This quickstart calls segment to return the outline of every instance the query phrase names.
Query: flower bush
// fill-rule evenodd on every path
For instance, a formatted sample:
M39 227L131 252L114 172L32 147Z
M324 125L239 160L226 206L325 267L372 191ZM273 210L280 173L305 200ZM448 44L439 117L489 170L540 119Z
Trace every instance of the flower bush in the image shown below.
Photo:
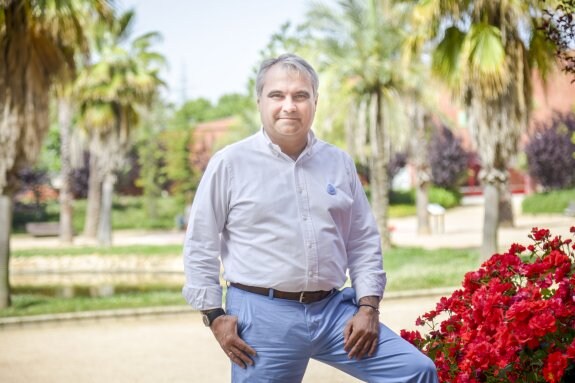
M515 243L505 254L495 254L476 271L467 273L461 289L457 290L449 297L442 297L434 309L417 319L416 326L429 326L423 336L419 331L402 330L401 335L429 356L436 363L440 382L466 383L483 382L530 382L567 383L575 381L575 245L571 240L552 235L547 229L533 228L529 236L534 243L526 247ZM575 234L575 225L569 231Z

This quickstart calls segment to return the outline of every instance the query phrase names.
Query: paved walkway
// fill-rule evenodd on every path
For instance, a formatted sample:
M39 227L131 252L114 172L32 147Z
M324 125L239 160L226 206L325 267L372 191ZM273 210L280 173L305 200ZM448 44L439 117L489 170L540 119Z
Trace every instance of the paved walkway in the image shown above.
M192 311L188 313L155 315L138 318L85 320L73 322L48 323L0 329L0 382L21 383L81 383L97 382L120 383L131 382L144 383L213 382L229 382L229 363L212 336L209 330L203 327L199 314ZM481 204L470 203L445 213L445 231L428 235L417 235L415 218L392 219L390 223L394 228L392 239L397 246L421 246L427 248L450 247L480 247L483 208ZM413 328L415 319L433 307L439 296L422 297L383 300L381 320L395 331ZM549 228L553 234L568 235L569 226L575 225L575 219L558 215L548 216L530 216L516 215L516 228L501 228L499 234L500 248L504 249L514 242L529 244L527 236L532 226ZM141 233L133 232L115 232L114 243L119 244L182 244L184 233L176 232ZM358 381L319 363L311 362L303 382L356 382ZM12 248L38 248L39 255L42 248L60 246L56 238L34 239L24 236L17 236L12 239ZM80 237L76 244L86 244Z
M227 359L208 329L203 326L199 313L191 312L187 314L150 316L139 318L54 323L16 328L0 329L0 382L13 383L166 383L220 383L229 382L230 367ZM423 297L406 299L390 299L382 305L381 320L394 330L414 328L414 322L417 317L432 308L439 297ZM359 381L327 366L312 360L309 366L303 382L345 383Z
M484 207L481 199L470 199L462 206L447 210L444 219L444 231L426 235L417 235L416 217L410 217L389 220L394 230L392 234L392 243L401 246L413 246L427 248L480 248L482 241L482 234ZM506 251L512 243L519 243L525 245L532 244L528 236L533 227L546 228L550 230L553 235L560 235L566 238L572 237L569 232L570 226L575 226L575 218L559 214L527 215L520 213L521 196L515 196L514 201L515 227L500 227L498 234L498 245L499 251Z

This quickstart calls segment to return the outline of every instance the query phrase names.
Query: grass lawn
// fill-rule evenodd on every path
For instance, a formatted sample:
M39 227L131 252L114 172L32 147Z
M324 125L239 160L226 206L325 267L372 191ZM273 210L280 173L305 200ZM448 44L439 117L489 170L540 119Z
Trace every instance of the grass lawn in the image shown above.
M557 190L546 192L533 194L525 197L522 203L522 209L524 213L535 214L552 214L550 213L562 214L568 206L570 202L575 201L575 188L573 189Z
M0 310L0 317L10 317L74 312L132 308L162 306L184 304L182 296L179 290L177 291L159 290L161 291L151 291L139 293L127 293L117 294L111 297L86 297L60 298L46 295L30 293L17 293L12 296L12 306L6 309Z
M180 286L147 286L140 285L115 287L115 295L108 297L89 297L88 288L75 288L77 296L70 298L58 297L57 286L30 287L22 286L15 286L12 294L13 304L11 308L0 310L0 317L32 315L98 310L176 305L185 305ZM445 249L429 250L418 248L395 248L385 253L384 264L388 278L387 292L459 286L466 272L476 269L479 264L479 252L474 249ZM74 247L42 250L42 255L90 255L97 254L101 256L130 254L145 256L154 255L179 256L181 250L180 246L117 246L106 249L88 247L78 248ZM38 255L38 250L18 250L13 252L13 257L24 257Z
M417 290L444 287L451 287L460 285L466 272L477 269L480 265L478 249L443 249L427 250L419 248L394 248L386 253L384 257L384 267L387 273L388 282L386 291L390 292L410 290Z

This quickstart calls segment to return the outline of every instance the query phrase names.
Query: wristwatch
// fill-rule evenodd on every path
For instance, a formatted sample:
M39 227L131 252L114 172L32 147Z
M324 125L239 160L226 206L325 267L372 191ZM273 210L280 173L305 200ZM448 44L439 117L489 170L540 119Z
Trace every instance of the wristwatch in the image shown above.
M202 312L202 318L203 322L206 327L210 327L214 320L218 317L224 315L226 315L226 313L222 308L218 308L216 309L210 310Z

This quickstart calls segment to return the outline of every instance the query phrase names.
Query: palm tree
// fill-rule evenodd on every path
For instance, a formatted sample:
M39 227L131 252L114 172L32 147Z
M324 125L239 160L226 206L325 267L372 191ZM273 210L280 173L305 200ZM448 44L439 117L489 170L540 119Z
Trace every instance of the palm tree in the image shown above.
M465 106L471 130L482 161L481 177L484 187L485 210L481 254L485 258L497 251L497 236L500 219L500 203L507 196L508 168L518 149L518 139L527 126L532 102L532 70L536 65L544 76L548 69L552 51L538 27L542 14L538 6L540 2L533 0L517 1L423 0L418 2L413 17L416 24L428 26L425 36L427 40L437 42L432 52L432 65L434 72L447 82Z
M72 133L73 105L70 98L69 87L64 87L60 92L58 96L58 120L60 135L60 154L61 170L60 174L61 180L61 185L59 191L60 213L60 234L59 232L60 241L64 243L72 243L74 235L73 226L73 209L72 182L71 145Z
M112 15L112 10L108 1L98 0L81 2L77 1L35 0L0 0L0 108L1 112L0 127L0 196L0 309L10 305L10 295L8 271L10 249L9 242L10 238L13 194L17 184L17 173L20 168L35 161L48 125L49 95L51 84L73 69L75 51L87 51L88 47L84 27L88 22L86 16L108 17Z
M357 121L346 121L347 141L351 144L354 130L360 141L353 146L356 153L362 151L366 140L361 132L367 133L369 145L371 196L375 217L382 236L382 244L384 248L390 248L390 238L388 228L389 185L387 168L391 157L392 145L390 123L392 114L393 100L398 98L398 90L403 89L403 81L401 69L399 65L401 45L403 38L400 14L390 0L339 0L337 10L324 5L316 5L308 12L309 26L315 33L320 45L320 69L325 73L324 78L337 78L337 85L327 95L330 99L327 103L324 96L323 104L344 106L349 116L357 116ZM332 98L346 101L340 102L330 102Z
M116 173L124 163L125 157L132 144L132 132L138 126L141 109L149 106L157 95L159 87L164 84L159 78L159 72L164 62L163 56L150 50L153 41L160 36L156 33L148 33L134 39L126 49L122 43L128 39L130 27L134 14L131 10L119 17L113 28L103 31L97 40L99 61L88 67L80 74L76 84L77 95L80 102L79 111L81 124L90 135L90 154L91 158L90 177L97 177L97 182L90 182L90 187L97 183L101 185L101 205L98 229L98 240L101 245L107 246L111 244L111 214L113 190L116 180Z

